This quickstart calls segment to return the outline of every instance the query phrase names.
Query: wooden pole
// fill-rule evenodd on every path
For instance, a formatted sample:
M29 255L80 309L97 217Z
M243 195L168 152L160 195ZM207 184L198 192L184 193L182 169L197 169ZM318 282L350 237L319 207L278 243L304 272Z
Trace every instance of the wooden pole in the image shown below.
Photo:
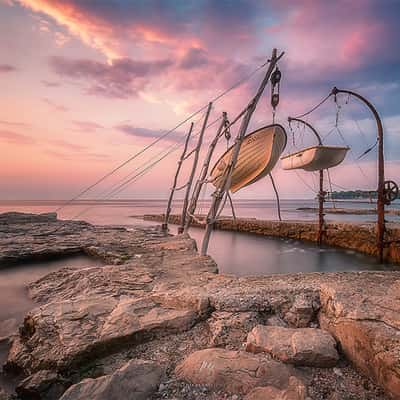
M380 262L384 261L383 253L384 249L385 219L385 203L384 180L384 133L381 119L375 107L365 98L359 94L352 91L339 89L335 87L332 90L331 95L336 95L342 93L354 96L363 102L370 109L374 116L376 121L378 136L378 189L377 212L377 218L376 241L378 256Z
M227 119L227 113L223 111L222 116L222 121L213 140L210 145L206 156L204 160L202 169L198 179L195 185L189 207L188 208L184 229L184 232L188 232L190 225L192 221L192 217L196 210L198 199L204 184L207 177L209 166L213 153L218 142L220 138L225 131L224 127L226 127Z
M250 102L247 107L235 141L230 162L224 172L220 185L213 194L212 203L207 218L206 228L202 243L201 254L206 255L207 254L208 246L215 218L224 195L230 188L232 178L232 174L236 164L240 150L241 145L244 138L251 118L256 108L258 102L263 92L278 61L283 55L277 56L277 50L273 48L272 56L265 76L254 98Z
M193 129L194 123L192 122L188 133L186 137L186 138L183 151L179 160L173 182L173 185L171 189L166 211L165 216L164 222L162 225L162 229L166 231L168 227L169 218L171 210L171 206L178 179L182 165L183 162L187 151L188 145Z
M208 106L206 114L204 119L203 124L194 153L194 158L190 175L187 185L183 206L180 226L178 228L178 233L183 233L186 219L187 215L187 211L190 193L193 180L197 166L199 157L199 153L202 145L203 138L207 125L208 119L211 111L212 105L211 101Z
M273 174L269 173L269 178L270 176L271 181L276 197L277 202L278 214L279 221L282 221L281 214L280 205L280 201L278 192L272 175Z

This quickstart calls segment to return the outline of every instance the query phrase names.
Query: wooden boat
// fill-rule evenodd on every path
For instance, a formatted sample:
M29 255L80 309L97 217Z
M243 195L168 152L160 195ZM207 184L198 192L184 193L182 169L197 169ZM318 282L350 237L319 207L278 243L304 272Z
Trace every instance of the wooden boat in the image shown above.
M232 193L236 192L240 189L257 181L270 173L273 168L276 164L286 145L287 139L286 131L281 125L273 124L257 130L245 136L240 149L237 162L232 174L230 189ZM217 187L222 184L222 179L225 171L231 159L233 152L234 144L221 156L214 166L210 174L212 183Z
M286 170L301 169L308 171L316 171L331 168L341 163L344 159L349 148L349 147L330 146L319 145L310 147L288 155L281 158L282 164L282 168Z

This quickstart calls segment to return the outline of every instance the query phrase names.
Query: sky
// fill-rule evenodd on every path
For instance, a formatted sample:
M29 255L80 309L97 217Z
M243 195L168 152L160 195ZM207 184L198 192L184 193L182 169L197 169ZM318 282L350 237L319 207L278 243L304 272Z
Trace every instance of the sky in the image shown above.
M398 180L400 169L400 0L339 0L332 2L321 0L163 0L158 1L86 0L0 0L0 199L69 199L128 159L228 88L248 76L267 60L273 48L286 52L278 65L283 75L280 90L281 100L274 120L287 128L288 143L285 153L316 143L310 133L295 124L289 129L287 118L307 111L329 93L333 86L356 91L365 96L375 105L383 119L385 130L386 179ZM331 99L307 117L328 144L351 145L351 150L343 164L331 170L333 189L377 189L376 148L361 159L356 159L376 141L376 127L369 111L354 98L339 95L337 104ZM193 120L196 133L201 127L203 114L199 114L85 195L93 199L109 198L109 192L127 177L133 177L172 148L178 149L111 198L167 198L181 149L180 145ZM315 196L317 177L314 173L283 171L278 163L273 172L282 198L310 198ZM231 119L248 104L263 77L265 68L214 104L209 122L215 121L225 110ZM249 131L271 123L270 90L268 86L250 123ZM273 198L271 182L264 179L234 195L239 198ZM202 156L215 133L216 123L206 131ZM183 185L192 165L190 159L185 163L180 181ZM214 161L227 147L224 139L218 146ZM335 127L337 114L339 132Z

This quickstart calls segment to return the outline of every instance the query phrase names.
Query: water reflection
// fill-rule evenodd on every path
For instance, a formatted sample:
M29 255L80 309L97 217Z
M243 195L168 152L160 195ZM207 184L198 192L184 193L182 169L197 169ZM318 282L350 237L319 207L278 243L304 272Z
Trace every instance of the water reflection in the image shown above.
M322 247L294 240L265 237L256 235L223 231L213 231L209 247L209 254L214 258L218 265L220 273L233 274L239 276L261 275L281 273L352 271L370 270L393 269L393 266L379 264L375 258L349 251L328 247ZM197 242L200 248L203 235L203 230L192 228L190 234Z

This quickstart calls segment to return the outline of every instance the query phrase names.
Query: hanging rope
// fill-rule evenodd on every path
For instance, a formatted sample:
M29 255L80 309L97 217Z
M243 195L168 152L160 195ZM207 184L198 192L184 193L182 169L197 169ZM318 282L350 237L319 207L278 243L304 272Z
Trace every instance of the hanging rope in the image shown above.
M312 192L317 193L319 192L316 190L305 181L300 175L296 169L294 171L298 177L303 183L306 187L307 186Z
M309 111L302 114L298 116L294 117L300 119L310 114L321 106L330 98L332 94L330 92L322 101L315 106L310 110Z
M333 203L333 207L335 210L336 206L335 199L333 198L332 183L330 175L330 172L328 168L327 170L328 180L329 182L331 194L331 198Z

